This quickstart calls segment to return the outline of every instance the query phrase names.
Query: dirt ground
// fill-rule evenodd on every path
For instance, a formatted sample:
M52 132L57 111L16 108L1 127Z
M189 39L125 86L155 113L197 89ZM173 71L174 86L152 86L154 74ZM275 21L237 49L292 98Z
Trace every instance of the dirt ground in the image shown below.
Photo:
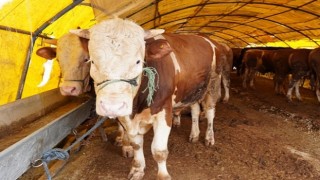
M301 89L304 102L299 102L294 98L294 103L288 103L284 96L278 96L273 93L272 81L264 78L257 78L256 85L256 90L245 90L241 88L241 79L233 74L231 84L231 94L229 103L225 104L219 103L217 107L214 126L215 132L215 144L212 148L204 146L204 136L207 122L203 119L200 123L201 134L199 143L189 143L188 139L191 127L191 119L189 113L182 116L181 127L177 128L172 128L168 145L169 153L167 164L168 170L173 179L180 180L190 180L237 179L242 180L255 179L295 179L299 180L308 179L320 179L320 107L313 92L307 89ZM122 152L120 147L113 145L116 134L115 128L108 128L108 142L102 142L98 132L86 143L78 153L72 154L67 164L54 179L59 180L111 180L115 179L119 180L126 179L131 165L131 159L122 157ZM153 134L152 129L145 137L144 151L146 159L145 180L156 179L157 169L156 163L153 159L150 148ZM20 178L22 179L37 179L38 175L34 172Z

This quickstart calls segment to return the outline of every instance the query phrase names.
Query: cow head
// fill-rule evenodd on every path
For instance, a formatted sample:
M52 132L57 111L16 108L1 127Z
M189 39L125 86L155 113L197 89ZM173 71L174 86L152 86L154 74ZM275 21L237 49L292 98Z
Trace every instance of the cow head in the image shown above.
M89 45L90 59L91 63L90 74L94 81L96 94L96 111L99 115L111 117L124 116L132 114L133 100L136 95L140 85L143 71L145 55L145 39L155 36L164 32L164 30L154 30L144 31L143 28L131 21L118 18L113 18L102 22L92 27L89 31L79 30L71 31L83 37L90 37Z
M88 39L80 38L74 34L68 33L63 36L58 40L57 44L57 48L48 47L44 47L37 50L37 55L38 55L47 59L53 59L56 57L59 63L63 80L63 81L60 85L60 91L62 95L78 96L83 93L90 91L89 79L90 79L89 71L90 69L90 63L87 62L89 58L88 47Z

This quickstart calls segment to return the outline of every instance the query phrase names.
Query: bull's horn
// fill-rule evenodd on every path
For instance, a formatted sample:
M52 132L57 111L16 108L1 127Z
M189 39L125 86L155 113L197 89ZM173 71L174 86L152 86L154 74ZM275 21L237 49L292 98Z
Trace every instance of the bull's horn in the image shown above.
M90 39L90 33L88 29L72 29L74 30L69 30L69 32L83 38Z

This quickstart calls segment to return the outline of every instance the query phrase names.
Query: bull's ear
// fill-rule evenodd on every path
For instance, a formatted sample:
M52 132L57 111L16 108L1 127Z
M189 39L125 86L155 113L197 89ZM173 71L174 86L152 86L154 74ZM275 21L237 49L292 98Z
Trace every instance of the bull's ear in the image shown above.
M156 36L164 33L166 31L163 29L152 29L150 30L145 30L145 34L144 32L145 36L144 34L144 39L147 39L152 38Z
M168 55L171 51L172 53L172 49L168 42L169 41L167 41L163 39L159 39L147 43L146 46L146 60L159 60L164 57Z
M83 38L90 39L90 33L88 29L73 29L75 30L70 30L69 32Z
M56 48L50 47L45 47L38 49L36 52L37 55L46 59L50 59L51 60L55 58L56 56Z

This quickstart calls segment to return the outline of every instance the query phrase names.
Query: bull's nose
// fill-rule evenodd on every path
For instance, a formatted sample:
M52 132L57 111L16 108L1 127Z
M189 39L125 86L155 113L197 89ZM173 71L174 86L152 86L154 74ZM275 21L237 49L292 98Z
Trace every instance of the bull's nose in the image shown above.
M128 107L128 106L125 102L113 103L108 103L108 104L101 100L100 103L102 107L106 110L110 110L115 111L124 109Z
M62 86L60 89L62 95L67 95L71 96L69 95L74 96L78 96L80 92L75 86Z

